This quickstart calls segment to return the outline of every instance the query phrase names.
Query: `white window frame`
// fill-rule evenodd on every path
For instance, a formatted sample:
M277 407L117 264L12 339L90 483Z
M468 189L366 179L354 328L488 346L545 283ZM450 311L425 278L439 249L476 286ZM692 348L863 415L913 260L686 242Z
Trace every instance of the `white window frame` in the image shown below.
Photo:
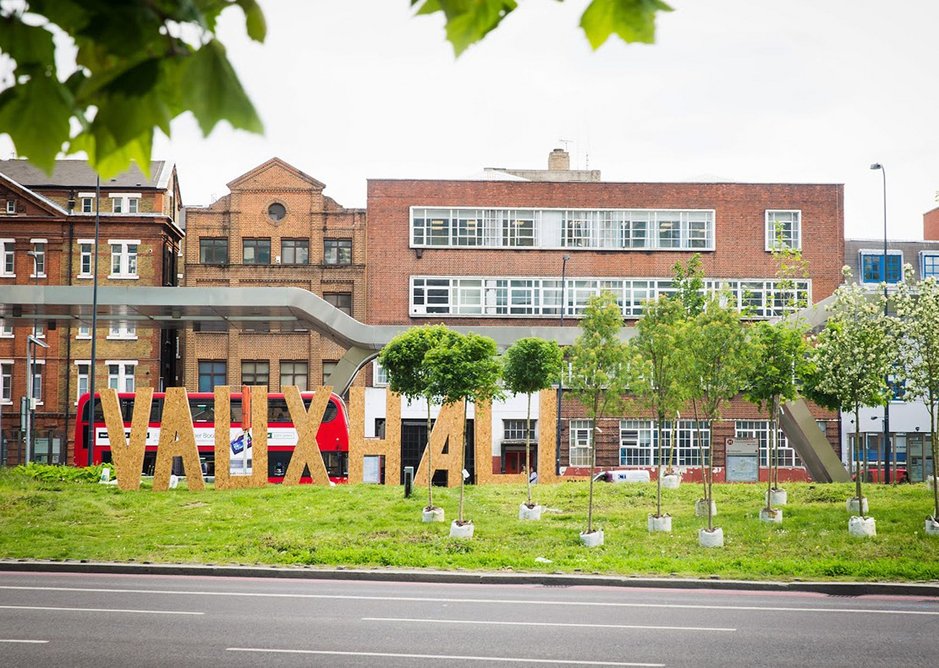
M85 324L80 322L77 327L76 340L89 340L92 338L91 325L89 324Z
M94 248L95 246L94 239L77 239L79 254L79 261L78 272L75 278L86 279L94 278ZM84 265L87 257L88 270L84 272ZM88 247L86 252L84 246Z
M106 338L110 340L138 340L136 323L132 321L126 321L117 320L110 321L108 334Z
M46 339L46 332L45 325L35 321L32 328L32 334L35 338L40 339Z
M658 430L655 421L643 419L625 419L620 421L620 442L619 463L624 466L654 466L658 464ZM696 426L695 420L679 420L677 427L677 445L675 449L674 464L681 467L702 467L701 450L703 450L706 465L711 456L711 436L705 421L699 421ZM672 422L665 422L663 426L663 447L665 459L662 464L667 465L673 432ZM700 451L697 440L699 430L702 436L702 442Z
M114 239L109 239L108 244L111 250L110 257L110 272L108 278L112 279L135 280L139 279L139 270L140 240ZM119 262L118 272L114 274L114 264L115 256L119 257ZM130 246L136 246L135 253L130 252ZM115 248L120 249L115 253ZM133 271L130 270L133 264Z
M5 405L12 405L12 383L14 359L0 359L0 404ZM8 370L9 374L4 373L4 370Z
M90 385L90 360L75 360L74 364L76 368L76 391L75 404L76 406L81 396L89 391ZM83 378L85 383L85 389L82 391L82 384Z
M33 264L33 269L30 278L43 278L47 277L46 269L47 261L47 239L41 238L30 239L31 251L35 254L32 256ZM39 257L41 257L42 271L38 271L40 262Z
M765 212L765 250L768 251L789 249L796 250L801 250L802 246L802 211L797 209L767 209ZM793 230L788 239L785 239L781 245L777 243L776 232L776 225L783 221L778 221L773 217L777 214L794 214L793 220L787 222L793 225Z
M373 361L373 373L372 375L373 381L372 387L387 387L389 383L387 372L377 359Z
M3 319L0 319L0 338L14 338L14 326L10 323Z
M5 214L12 215L16 213L16 199L7 199L6 201Z
M735 438L752 439L757 439L759 446L759 466L768 468L770 425L768 420L736 420L734 424ZM778 430L777 439L779 458L779 466L786 468L804 468L804 464L789 443L780 426Z
M105 360L108 375L107 382L107 387L112 389L112 377L117 380L117 392L134 392L136 388L135 370L139 360ZM118 366L119 369L116 375L112 375L111 366ZM129 378L132 382L133 386L129 388L125 387ZM130 368L130 373L127 372Z
M46 360L34 358L31 360L33 377L31 386L29 388L35 400L35 405L40 406L44 405L43 394L43 375L42 371L45 367ZM30 373L29 367L26 374ZM38 388L37 386L38 379Z
M890 286L896 286L903 277L903 251L898 249L887 249L887 256L899 256L899 281L895 282L887 282L888 271L886 258L885 261L883 280L875 281L866 281L864 278L864 260L865 256L871 256L880 257L884 255L883 248L879 249L860 249L858 252L858 274L857 279L860 284L870 286L874 286L881 285L884 281Z
M939 281L939 250L920 251L920 260L919 264L920 274L920 278L923 279L930 277L934 277ZM931 259L935 265L935 269L934 273L928 274L926 272L926 264L927 258Z
M569 424L569 467L588 467L592 465L592 460L591 453L593 446L593 421L588 419L583 419L579 420L571 420Z
M16 278L15 267L15 239L11 238L2 238L0 241L0 277Z
M140 211L140 205L141 193L109 193L108 196L111 200L112 204L112 213L119 214L137 215Z
M95 214L95 206L96 194L92 192L81 192L77 194L80 206L80 212L84 214ZM87 211L86 208L86 203L87 205Z

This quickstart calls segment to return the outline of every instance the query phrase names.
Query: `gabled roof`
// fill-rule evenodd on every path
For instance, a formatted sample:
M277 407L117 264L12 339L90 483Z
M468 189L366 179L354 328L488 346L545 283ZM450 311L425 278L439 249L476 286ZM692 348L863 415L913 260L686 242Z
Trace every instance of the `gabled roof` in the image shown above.
M0 172L17 182L30 188L53 187L80 188L94 189L97 175L86 160L57 160L51 175L46 173L26 160L15 159L13 160L0 160ZM143 187L164 189L168 187L174 164L164 161L152 161L150 165L150 178L146 177L135 163L129 169L114 177L101 182L101 187Z
M36 205L54 215L68 215L67 211L59 205L40 194L35 192L0 172L0 181L25 198L30 200Z
M277 167L286 171L307 182L316 189L323 189L327 186L318 180L277 157L274 157L236 178L226 184L229 189L233 190L251 180L258 175L272 168Z

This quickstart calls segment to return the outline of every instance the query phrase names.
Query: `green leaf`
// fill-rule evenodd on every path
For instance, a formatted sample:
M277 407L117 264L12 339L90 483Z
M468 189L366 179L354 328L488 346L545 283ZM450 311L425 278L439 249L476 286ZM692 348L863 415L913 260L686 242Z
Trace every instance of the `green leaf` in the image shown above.
M211 40L187 59L187 64L183 73L183 101L195 116L204 135L208 135L219 121L226 120L235 128L242 129L257 133L263 132L263 126L250 100L244 90L225 54L225 50L221 43L216 40Z
M446 18L446 34L454 49L457 57L469 46L479 41L492 30L498 26L502 19L517 7L516 0L427 0L418 8L417 15L427 15L442 11ZM420 0L412 0L411 5L413 6Z
M580 24L594 50L600 47L614 33L628 43L638 42L647 43L655 43L655 16L658 11L672 11L671 7L660 0L593 0L582 15Z
M73 115L72 97L68 88L51 76L37 76L4 91L0 96L0 129L9 134L15 145L17 152L50 174L55 164L55 157L69 138L69 118Z
M52 34L43 28L24 24L17 15L5 18L0 18L0 51L8 55L16 61L18 65L41 65L44 69L54 66L54 47Z
M238 5L242 8L245 14L246 22L246 30L249 37L259 43L265 41L267 28L265 18L261 9L256 0L237 0Z

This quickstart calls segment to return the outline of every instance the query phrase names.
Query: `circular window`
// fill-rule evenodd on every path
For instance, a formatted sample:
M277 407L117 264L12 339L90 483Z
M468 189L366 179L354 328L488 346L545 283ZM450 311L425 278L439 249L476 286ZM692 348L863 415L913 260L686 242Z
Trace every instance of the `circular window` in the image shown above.
M275 202L269 205L267 212L270 219L276 222L282 221L286 214L286 209L283 204Z

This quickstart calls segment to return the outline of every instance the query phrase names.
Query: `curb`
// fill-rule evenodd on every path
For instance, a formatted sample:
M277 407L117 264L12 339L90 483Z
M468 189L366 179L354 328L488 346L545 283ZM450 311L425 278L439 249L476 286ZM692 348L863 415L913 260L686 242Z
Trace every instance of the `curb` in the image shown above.
M116 574L270 578L323 580L388 581L399 582L504 585L540 585L550 587L595 586L637 588L724 590L780 592L809 592L837 596L890 595L939 598L939 583L844 582L800 581L785 582L712 579L693 579L564 574L375 569L369 570L334 568L246 566L238 565L129 563L75 561L0 560L0 572Z

